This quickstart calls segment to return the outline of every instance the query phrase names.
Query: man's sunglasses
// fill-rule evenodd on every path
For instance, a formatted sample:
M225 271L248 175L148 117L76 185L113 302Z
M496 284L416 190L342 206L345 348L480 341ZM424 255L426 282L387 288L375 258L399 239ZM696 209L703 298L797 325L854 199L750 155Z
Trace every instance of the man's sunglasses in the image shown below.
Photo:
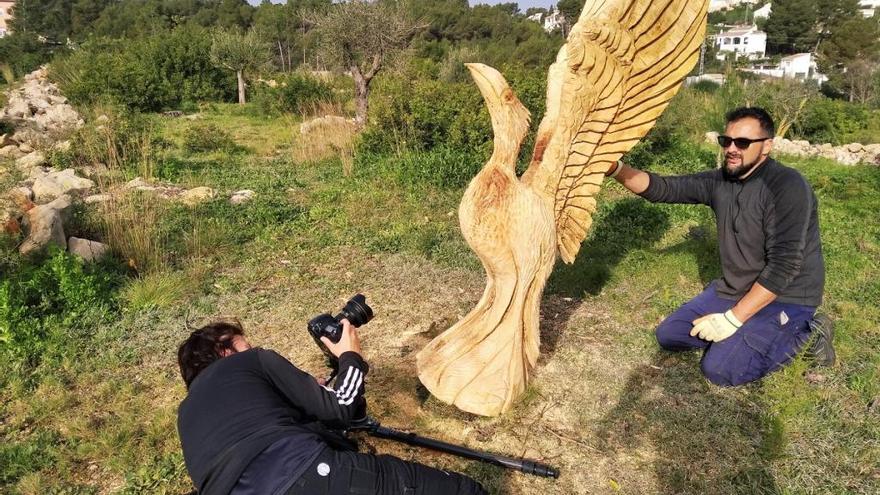
M729 147L731 143L734 143L737 148L741 150L744 150L750 147L753 143L757 142L761 142L772 139L768 137L756 139L742 138L733 138L729 136L723 135L718 135L717 140L718 144L723 148Z

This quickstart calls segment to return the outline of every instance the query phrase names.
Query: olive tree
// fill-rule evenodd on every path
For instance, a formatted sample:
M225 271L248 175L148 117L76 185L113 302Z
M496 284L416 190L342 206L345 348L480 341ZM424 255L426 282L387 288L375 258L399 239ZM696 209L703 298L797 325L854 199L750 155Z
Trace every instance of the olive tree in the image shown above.
M258 31L252 29L243 33L233 30L217 30L213 33L210 54L211 62L217 67L227 69L236 72L238 88L238 101L242 106L246 101L245 91L246 85L245 79L263 70L269 65L271 56L270 47Z
M411 40L420 27L419 23L411 18L401 3L389 1L369 2L355 0L331 5L326 9L311 15L311 19L321 40L321 45L327 59L351 73L354 82L356 109L356 123L361 127L366 121L370 83L388 60L408 47Z

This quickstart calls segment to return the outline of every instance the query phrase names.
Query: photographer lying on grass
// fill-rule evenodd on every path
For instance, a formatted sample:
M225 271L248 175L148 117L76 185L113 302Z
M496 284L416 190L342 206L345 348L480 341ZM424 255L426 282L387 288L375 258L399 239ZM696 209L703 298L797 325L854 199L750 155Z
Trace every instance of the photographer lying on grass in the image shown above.
M404 494L421 495L486 494L485 490L475 481L461 474L446 472L386 455L378 456L357 453L355 444L337 432L366 414L365 383L368 365L362 358L357 330L344 318L342 338L336 344L323 337L323 342L339 361L339 374L333 388L326 387L274 351L250 347L238 322L215 322L193 332L179 347L178 362L188 393L178 411L178 428L187 469L200 495L281 495Z
M770 158L776 126L769 114L761 108L739 108L728 113L725 132L716 139L724 154L722 168L685 176L667 177L634 169L619 161L607 174L631 191L652 202L702 204L712 208L716 216L722 276L708 285L705 290L665 319L656 329L656 338L662 348L673 351L704 349L700 368L708 380L721 386L736 386L756 380L788 363L815 332L815 336L809 352L820 365L833 365L835 358L832 321L825 315L813 315L822 300L825 271L819 229L817 200L809 184L797 170L785 166Z

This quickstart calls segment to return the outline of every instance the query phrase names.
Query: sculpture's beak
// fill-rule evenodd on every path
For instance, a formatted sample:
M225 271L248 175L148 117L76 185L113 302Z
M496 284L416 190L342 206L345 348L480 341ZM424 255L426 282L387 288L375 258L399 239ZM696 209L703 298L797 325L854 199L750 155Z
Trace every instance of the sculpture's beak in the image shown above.
M467 63L466 66L469 70L483 97L488 108L492 122L494 136L495 152L500 161L514 163L520 146L529 129L529 113L516 96L501 73L489 66L478 63Z
M512 91L505 79L497 70L484 64L476 63L465 63L466 67L470 70L472 77L477 85L487 104L491 108L494 106L500 105L504 102L505 90L512 97Z

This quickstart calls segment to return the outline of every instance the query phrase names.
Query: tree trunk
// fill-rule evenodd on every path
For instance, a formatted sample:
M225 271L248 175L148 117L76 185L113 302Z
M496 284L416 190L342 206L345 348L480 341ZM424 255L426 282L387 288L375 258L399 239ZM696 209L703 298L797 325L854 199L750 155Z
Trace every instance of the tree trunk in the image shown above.
M355 88L356 113L355 122L358 127L362 127L365 125L368 111L368 106L369 84L371 79L365 77L357 66L353 65L350 69L354 80Z
M381 67L381 55L374 55L368 72L363 73L358 65L353 63L349 66L355 83L356 115L355 122L359 128L365 126L368 110L368 104L369 86L371 81L376 75Z
M239 70L236 73L238 85L238 103L243 106L246 102L245 93L245 81L243 75L243 71Z

